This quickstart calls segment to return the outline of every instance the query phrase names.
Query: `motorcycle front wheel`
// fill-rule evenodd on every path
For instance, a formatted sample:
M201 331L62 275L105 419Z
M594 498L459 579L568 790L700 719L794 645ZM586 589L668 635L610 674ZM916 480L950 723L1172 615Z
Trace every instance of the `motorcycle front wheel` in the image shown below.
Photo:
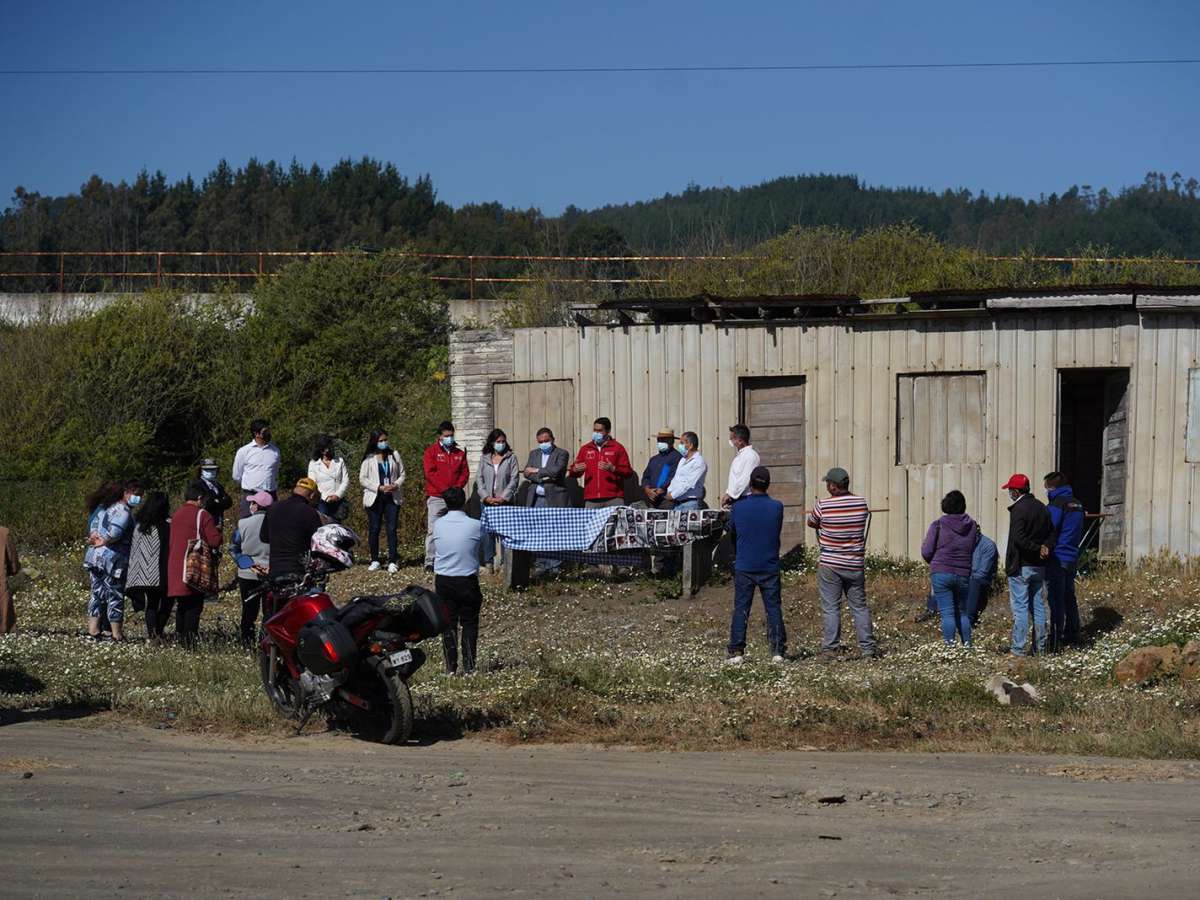
M258 654L261 681L265 692L275 709L282 715L289 718L295 718L298 706L298 697L295 683L282 660L277 660L275 676L273 682L270 673L270 655L260 648Z
M364 672L363 696L371 703L371 710L356 716L355 729L363 738L386 744L404 743L412 736L414 715L413 702L407 683L397 675L390 675L380 670Z

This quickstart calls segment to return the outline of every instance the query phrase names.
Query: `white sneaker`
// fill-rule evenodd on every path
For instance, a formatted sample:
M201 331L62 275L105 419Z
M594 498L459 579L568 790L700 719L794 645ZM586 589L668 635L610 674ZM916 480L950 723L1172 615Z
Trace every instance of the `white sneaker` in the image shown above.
M736 655L730 656L725 660L725 664L733 666L740 665L744 662L744 655Z
M378 571L381 567L380 561L372 561L368 567L368 572L373 572Z
M772 655L772 662L777 664L785 662L784 656L778 654Z
M389 563L388 570L389 574L396 574L398 571L398 566L394 563Z

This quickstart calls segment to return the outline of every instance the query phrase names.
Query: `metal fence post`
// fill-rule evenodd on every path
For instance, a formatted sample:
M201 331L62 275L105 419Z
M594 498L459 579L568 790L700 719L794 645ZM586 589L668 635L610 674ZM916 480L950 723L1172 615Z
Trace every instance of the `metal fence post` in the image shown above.
M59 267L58 292L61 294L65 293L65 253L60 251L59 254Z

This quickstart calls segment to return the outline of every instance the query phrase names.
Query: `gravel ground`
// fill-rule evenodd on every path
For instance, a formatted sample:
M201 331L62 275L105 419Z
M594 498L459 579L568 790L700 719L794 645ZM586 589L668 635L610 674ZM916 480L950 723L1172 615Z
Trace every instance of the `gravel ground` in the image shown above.
M508 747L473 739L389 748L326 734L244 740L119 725L102 716L75 721L49 721L30 714L0 729L0 872L5 896L271 896L476 897L500 895L590 897L969 895L1087 897L1194 891L1200 868L1200 763L995 755L791 752L667 753L575 746Z

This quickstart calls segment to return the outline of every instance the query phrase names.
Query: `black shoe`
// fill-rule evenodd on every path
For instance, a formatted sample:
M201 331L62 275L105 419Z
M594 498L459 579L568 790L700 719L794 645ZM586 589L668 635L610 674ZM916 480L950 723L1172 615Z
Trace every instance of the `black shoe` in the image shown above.
M923 623L934 619L938 617L940 613L926 609L915 616L913 620L914 623Z

